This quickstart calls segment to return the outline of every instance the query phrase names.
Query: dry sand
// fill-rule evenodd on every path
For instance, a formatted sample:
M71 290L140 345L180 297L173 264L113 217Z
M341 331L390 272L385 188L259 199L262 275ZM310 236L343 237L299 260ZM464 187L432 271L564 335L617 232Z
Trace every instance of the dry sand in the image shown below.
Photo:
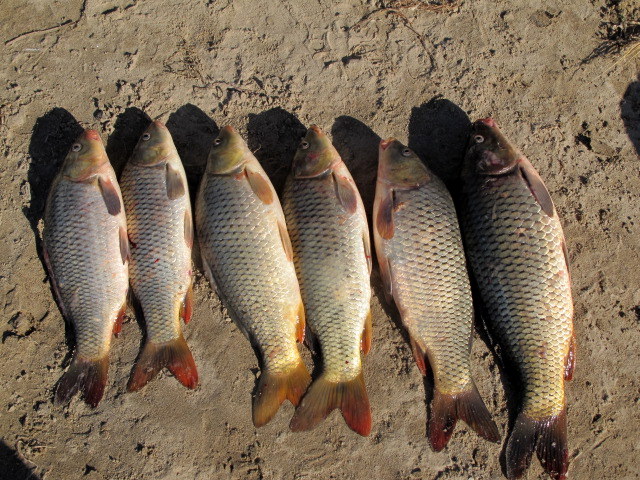
M407 141L450 181L462 156L469 120L492 114L543 175L562 217L572 263L578 355L576 375L568 388L571 479L624 479L640 477L640 361L640 271L639 248L640 58L616 53L586 61L601 44L602 24L621 12L634 17L633 1L465 1L451 12L409 6L418 2L347 1L113 0L4 0L0 6L1 69L0 118L0 295L2 342L0 349L0 479L375 479L499 479L501 445L486 443L460 424L446 450L433 454L425 438L425 389L394 311L384 306L378 273L372 274L374 345L364 367L375 421L368 439L350 432L337 412L312 432L295 434L287 429L294 408L287 403L269 425L257 431L251 424L251 397L258 365L250 345L228 318L200 272L195 283L195 313L186 333L201 373L201 386L190 392L165 373L138 394L125 393L126 380L140 347L141 328L131 315L113 346L109 381L103 402L93 411L76 397L66 409L52 406L52 390L68 364L73 338L53 300L42 260L39 235L46 192L60 161L82 127L98 128L115 167L120 170L149 117L167 121L195 189L209 146L219 127L229 123L240 129L280 189L304 126L315 122L330 132L359 186L368 209L372 203L378 138L392 135ZM485 342L476 334L472 366L480 390L504 435L510 419L506 401L514 394L503 382ZM544 478L535 459L527 479Z

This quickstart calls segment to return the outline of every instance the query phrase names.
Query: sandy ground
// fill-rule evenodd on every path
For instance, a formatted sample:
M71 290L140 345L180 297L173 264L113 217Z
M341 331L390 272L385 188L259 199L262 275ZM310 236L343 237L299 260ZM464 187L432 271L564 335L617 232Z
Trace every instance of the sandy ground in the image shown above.
M103 402L93 411L77 398L65 409L52 406L53 388L68 364L73 341L54 302L42 262L39 233L46 194L53 175L81 127L98 128L115 167L120 170L150 116L167 121L195 189L210 144L220 126L231 123L243 133L279 189L282 185L303 128L313 122L328 130L358 184L368 209L372 205L378 137L394 136L407 141L448 181L454 181L470 119L492 114L544 176L564 223L572 264L578 346L577 372L568 388L571 479L640 479L640 361L640 269L639 250L640 58L618 54L591 57L601 44L603 25L616 11L632 15L633 1L465 1L454 11L431 11L406 2L330 1L170 0L159 2L127 0L5 1L0 6L1 71L0 110L0 299L2 335L0 358L0 479L371 479L500 479L502 445L488 444L460 424L447 449L434 454L425 442L425 388L393 309L385 307L376 270L373 275L374 348L366 360L366 380L374 414L372 434L364 439L349 431L337 412L310 433L295 434L287 430L293 407L287 403L271 423L258 431L251 425L251 398L258 363L247 341L231 322L201 274L197 273L194 320L185 330L202 378L197 391L187 391L165 373L138 394L126 394L125 383L140 346L141 328L131 315L113 346L109 381ZM487 345L476 335L472 366L480 390L504 435L509 421L506 391ZM536 460L526 478L544 478Z

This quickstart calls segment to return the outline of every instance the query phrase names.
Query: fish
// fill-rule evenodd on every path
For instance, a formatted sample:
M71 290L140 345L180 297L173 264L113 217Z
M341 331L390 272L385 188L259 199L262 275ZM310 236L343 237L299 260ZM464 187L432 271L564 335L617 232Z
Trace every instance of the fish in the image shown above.
M520 478L528 467L534 450L548 475L557 480L566 478L568 467L567 419L565 381L572 379L575 363L575 341L573 331L573 308L568 253L561 223L548 190L540 176L531 163L500 130L493 118L483 118L473 124L462 173L464 200L464 225L467 252L485 310L488 329L499 345L504 364L515 367L521 384L522 396L515 421L506 445L506 472L509 479Z
M206 170L199 187L196 203L196 222L203 267L205 274L235 323L259 352L261 371L252 406L252 419L255 427L261 427L271 420L286 399L296 406L312 380L296 344L303 341L305 330L305 313L293 263L291 243L279 199L267 175L242 138L232 126L225 126L214 141L208 157Z
M367 436L371 429L371 410L363 375L363 356L370 351L372 334L370 304L371 251L368 225L363 204L353 178L326 134L317 125L311 125L297 149L283 195L283 207L290 233L294 261L299 281L309 329L320 348L322 359L322 373L311 385L291 419L290 428L294 431L305 431L313 428L336 408L340 409L348 426L359 435Z
M452 197L442 181L423 163L416 153L394 138L380 141L378 173L373 211L374 242L385 295L389 303L395 303L410 337L415 360L423 376L427 376L429 365L433 373L434 391L428 426L428 438L433 449L438 452L445 447L451 436L458 418L462 419L482 437L495 443L500 440L498 429L482 399L471 376L470 359L474 315L471 290L458 220Z
M76 346L71 365L61 378L56 388L55 399L56 404L67 404L79 390L87 404L95 408L102 399L108 377L109 357L112 335L120 332L127 305L129 247L122 199L115 173L110 163L98 131L88 129L83 132L73 144L52 184L48 197L44 216L43 255L54 295L64 318L74 326Z
M140 390L165 367L170 371L181 384L190 389L197 388L198 374L194 359L184 337L183 328L191 319L193 296L193 270L191 256L194 238L194 231L189 191L184 168L169 131L160 121L153 121L144 132L124 168L120 179L131 245L130 280L133 295L143 314L146 332L144 345L131 372L127 387L130 392Z

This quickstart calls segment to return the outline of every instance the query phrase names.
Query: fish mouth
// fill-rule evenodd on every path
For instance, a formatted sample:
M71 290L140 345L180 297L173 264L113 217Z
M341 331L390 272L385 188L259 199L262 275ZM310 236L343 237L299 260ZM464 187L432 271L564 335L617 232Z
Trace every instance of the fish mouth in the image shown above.
M101 140L99 134L96 130L92 129L86 129L82 136L84 138L82 139L97 141Z
M485 117L487 118L478 119L476 122L476 124L483 124L489 127L497 127L497 125L494 119L490 117Z
M380 147L382 151L386 150L395 140L396 139L392 137L390 138L381 140L380 143Z

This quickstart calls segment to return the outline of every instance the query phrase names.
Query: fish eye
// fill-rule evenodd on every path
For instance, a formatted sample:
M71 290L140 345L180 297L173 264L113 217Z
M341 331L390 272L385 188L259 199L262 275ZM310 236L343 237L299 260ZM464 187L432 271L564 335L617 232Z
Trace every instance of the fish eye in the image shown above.
M409 157L411 154L411 150L409 148L405 148L404 150L403 148L402 155L405 157Z
M300 148L303 149L308 149L309 147L309 142L308 142L305 140L303 140L300 144Z
M77 152L81 150L82 146L80 143L77 143L73 144L71 149L73 152Z
M484 138L482 135L475 135L473 138L476 143L483 143L485 139Z
M143 141L147 141L151 138L151 134L147 132L142 135L142 139Z
M217 137L213 142L214 145L217 146L221 144L222 143L222 139L219 137Z

